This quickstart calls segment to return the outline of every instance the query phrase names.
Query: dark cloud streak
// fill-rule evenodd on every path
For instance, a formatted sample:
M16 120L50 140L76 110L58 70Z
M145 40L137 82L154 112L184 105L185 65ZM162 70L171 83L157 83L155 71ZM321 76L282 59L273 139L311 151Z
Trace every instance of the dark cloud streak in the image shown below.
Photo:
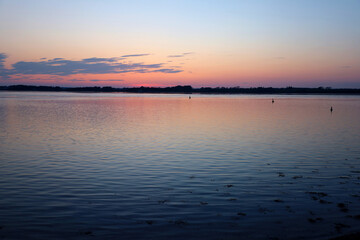
M12 75L21 74L33 75L37 74L44 75L66 76L76 74L98 74L121 73L130 73L128 72L139 73L157 72L168 73L176 73L181 72L181 70L169 68L165 68L163 63L148 64L140 63L136 63L118 62L124 58L98 58L96 57L83 59L79 61L69 60L62 58L56 58L47 60L35 61L20 61L12 64L12 69L6 69L4 65L5 60L7 57L5 53L0 53L0 76L6 77L6 78ZM143 55L149 55L147 54L140 54Z
M82 61L90 63L95 62L118 62L116 61L124 59L122 58L100 58L95 57L91 58L83 59Z

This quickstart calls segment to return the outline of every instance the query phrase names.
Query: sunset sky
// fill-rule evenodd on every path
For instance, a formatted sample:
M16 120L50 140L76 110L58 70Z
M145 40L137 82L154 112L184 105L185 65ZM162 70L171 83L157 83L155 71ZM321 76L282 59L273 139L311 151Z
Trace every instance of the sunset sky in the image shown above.
M111 86L115 87L192 85L194 87L238 86L243 87L284 87L288 86L301 87L351 87L360 88L360 0L219 0L215 1L207 0L137 0L129 1L103 0L99 1L83 0L0 0L0 85L14 85L19 84L61 86Z

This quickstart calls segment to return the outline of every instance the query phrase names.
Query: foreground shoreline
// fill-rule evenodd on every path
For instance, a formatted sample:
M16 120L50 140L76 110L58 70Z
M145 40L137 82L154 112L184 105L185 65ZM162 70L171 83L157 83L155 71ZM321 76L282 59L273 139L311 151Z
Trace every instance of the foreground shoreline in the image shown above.
M0 90L7 91L40 91L63 92L92 92L96 93L98 92L105 93L103 92L136 93L156 93L154 94L162 93L169 94L173 93L178 94L246 94L316 94L345 95L360 95L360 89L352 88L329 88L331 87L305 88L289 87L283 88L261 87L251 88L229 87L220 87L212 88L208 87L194 88L190 86L158 87L137 87L127 88L99 87L76 87L42 86L20 85L13 85L9 86L0 86Z

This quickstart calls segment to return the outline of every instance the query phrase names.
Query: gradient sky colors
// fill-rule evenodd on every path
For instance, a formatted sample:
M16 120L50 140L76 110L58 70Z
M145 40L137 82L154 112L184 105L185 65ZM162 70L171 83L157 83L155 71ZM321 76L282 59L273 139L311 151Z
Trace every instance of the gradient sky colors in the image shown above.
M113 1L109 0L96 1L86 0L59 1L53 0L0 0L0 85L28 84L37 85L80 86L158 86L191 85L195 87L207 86L276 87L316 87L320 86L360 88L360 0L355 0L242 0L220 0L214 1L188 0L154 0Z

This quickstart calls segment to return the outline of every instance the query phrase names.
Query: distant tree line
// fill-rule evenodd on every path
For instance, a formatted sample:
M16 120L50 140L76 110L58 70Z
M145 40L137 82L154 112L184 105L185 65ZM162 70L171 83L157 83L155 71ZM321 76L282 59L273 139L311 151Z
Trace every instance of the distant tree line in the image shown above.
M80 92L116 92L139 93L182 93L189 94L193 93L212 94L360 94L360 89L330 88L331 87L305 88L289 87L283 88L261 87L244 88L238 87L218 87L214 88L208 87L194 88L189 85L184 86L162 87L144 87L118 88L114 88L109 86L101 87L76 87L42 86L20 85L13 85L11 86L0 86L0 90L15 91L49 91Z

